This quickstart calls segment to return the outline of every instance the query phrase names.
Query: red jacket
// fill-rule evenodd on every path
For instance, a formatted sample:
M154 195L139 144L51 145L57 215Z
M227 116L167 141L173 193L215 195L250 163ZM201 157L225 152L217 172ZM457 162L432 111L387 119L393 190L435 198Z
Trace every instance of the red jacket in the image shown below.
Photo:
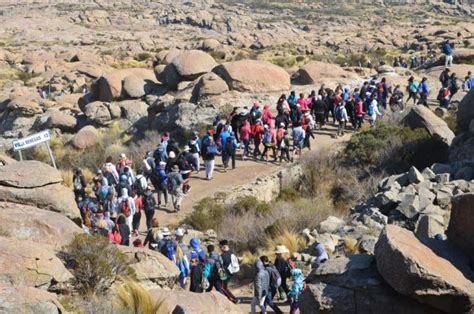
M257 140L261 141L264 130L263 126L258 123L252 126L252 136L253 136L255 140Z
M243 140L249 140L252 134L252 130L249 122L247 120L242 126L240 130L240 138Z

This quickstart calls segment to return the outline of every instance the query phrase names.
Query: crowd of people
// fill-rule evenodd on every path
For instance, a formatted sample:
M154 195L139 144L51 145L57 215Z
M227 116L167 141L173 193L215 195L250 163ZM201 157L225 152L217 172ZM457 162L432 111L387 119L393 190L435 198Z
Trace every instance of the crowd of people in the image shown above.
M239 270L238 260L229 247L229 242L224 240L219 243L221 254L216 253L214 245L209 245L206 252L201 247L198 239L192 238L189 244L183 242L185 231L179 228L172 234L168 228L160 227L158 219L154 217L155 210L168 207L170 199L175 212L181 211L183 198L191 189L191 174L204 171L206 180L212 180L217 156L221 156L223 173L236 168L237 152L240 148L242 161L251 159L256 161L291 162L306 148L311 149L311 138L315 138L315 132L329 123L337 126L334 137L344 136L349 122L354 132L360 130L365 120L374 128L380 116L387 110L399 111L413 99L413 104L428 105L429 87L426 77L419 83L411 76L406 85L407 100L399 84L392 89L385 78L372 77L357 88L339 85L333 90L322 85L318 91L313 91L307 96L292 91L289 96L281 95L273 109L267 103L262 107L256 100L251 107L236 108L226 117L216 117L204 136L194 131L182 149L168 133L163 133L155 150L146 153L143 159L137 165L123 153L115 163L112 155L106 158L104 164L98 167L92 182L87 182L80 168L75 169L73 180L73 189L86 232L107 237L110 242L120 245L143 247L158 251L174 262L180 270L180 286L186 287L188 277L190 290L194 292L217 290L234 302L239 302L229 289L229 281ZM278 247L275 253L277 257L272 265L267 256L263 256L256 262L255 294L252 303L252 313L258 305L264 313L267 305L277 313L282 313L272 299L278 295L280 299L290 301L292 314L298 309L298 296L304 288L301 270L297 269L288 257L286 248ZM459 88L455 74L448 67L439 75L442 86L438 99L442 107L448 107L450 100ZM470 71L464 81L463 89L473 89L474 79ZM323 247L317 247L318 256L315 260L316 264L328 258ZM145 216L146 236L142 242L139 231L143 213ZM294 284L289 288L286 281L290 278ZM89 185L92 191L90 196L86 191Z

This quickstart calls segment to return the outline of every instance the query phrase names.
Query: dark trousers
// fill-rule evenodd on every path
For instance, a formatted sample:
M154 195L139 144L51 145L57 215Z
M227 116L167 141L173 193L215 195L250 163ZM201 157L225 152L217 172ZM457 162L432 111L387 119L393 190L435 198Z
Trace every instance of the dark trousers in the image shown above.
M257 156L261 154L260 148L259 148L261 141L256 139L254 141L254 146L255 146L253 154L254 159L255 158L257 158Z
M406 102L408 105L409 100L412 99L413 99L413 103L416 104L417 100L417 93L415 92L409 91L409 96Z
M276 292L272 291L269 291L266 296L265 299L265 308L267 305L277 314L283 314L283 313L280 309L273 301L273 297Z
M286 161L290 161L290 159L289 148L287 147L283 148L280 148L280 154L279 159L281 163L284 158Z
M221 291L230 301L235 302L237 301L237 299L232 293L229 289L228 287L230 280L230 278L224 281L221 281Z
M141 217L141 212L139 211L137 211L133 217L132 224L133 231L137 230L138 231L139 229Z
M145 210L146 222L147 230L151 229L152 225L152 221L154 216L154 209L152 210Z
M277 156L276 154L276 150L274 145L265 145L264 148L264 150L262 154L262 159L267 156L268 150L270 150L271 149L273 153L273 157L276 161Z

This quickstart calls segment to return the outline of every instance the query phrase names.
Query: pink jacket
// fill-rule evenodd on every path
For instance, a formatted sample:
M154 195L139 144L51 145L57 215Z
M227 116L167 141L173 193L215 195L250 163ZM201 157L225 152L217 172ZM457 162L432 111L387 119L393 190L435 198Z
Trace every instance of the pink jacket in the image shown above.
M240 130L240 138L243 140L249 140L252 132L251 129L250 123L247 121L245 121Z

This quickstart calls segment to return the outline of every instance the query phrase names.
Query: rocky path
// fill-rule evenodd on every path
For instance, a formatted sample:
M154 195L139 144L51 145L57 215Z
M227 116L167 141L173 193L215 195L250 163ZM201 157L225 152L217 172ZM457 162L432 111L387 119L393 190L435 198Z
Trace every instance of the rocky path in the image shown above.
M267 165L265 162L250 160L242 161L240 157L242 151L238 151L238 157L236 163L236 169L223 172L221 157L216 156L216 166L213 180L208 182L205 178L205 172L201 171L197 174L193 174L191 181L192 190L185 196L182 207L182 211L179 213L174 212L172 208L160 209L155 212L155 217L159 218L161 225L172 225L178 222L188 214L191 213L195 204L205 197L212 196L217 193L228 191L235 187L251 182L259 176L271 173L280 169L282 165L277 164L270 162ZM311 142L313 150L318 149L323 149L348 140L353 132L347 132L345 136L336 139L332 137L336 131L336 127L329 125L320 130L315 132L315 138ZM146 228L144 217L142 217L141 229L144 233ZM307 149L303 153L308 152Z

